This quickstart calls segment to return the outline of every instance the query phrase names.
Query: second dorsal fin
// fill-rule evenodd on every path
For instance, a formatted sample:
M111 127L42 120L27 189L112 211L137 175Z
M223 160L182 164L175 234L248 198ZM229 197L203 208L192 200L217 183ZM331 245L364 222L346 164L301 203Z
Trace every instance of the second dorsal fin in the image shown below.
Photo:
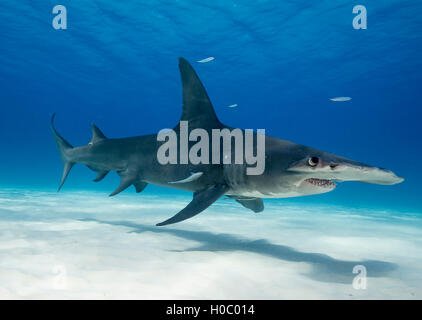
M107 139L105 135L102 132L95 124L91 124L92 130L92 138L89 143L90 144L92 144L101 140Z

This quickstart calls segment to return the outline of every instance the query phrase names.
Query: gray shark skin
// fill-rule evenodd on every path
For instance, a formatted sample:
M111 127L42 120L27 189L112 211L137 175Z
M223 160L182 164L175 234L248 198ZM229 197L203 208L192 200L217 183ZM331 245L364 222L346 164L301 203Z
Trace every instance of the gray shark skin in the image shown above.
M64 165L64 169L59 188L60 190L71 168L77 163L83 163L98 174L94 182L100 181L111 171L116 171L121 178L121 184L109 196L114 196L134 184L137 192L141 192L147 185L151 184L193 192L193 200L182 210L171 218L156 225L161 226L183 221L200 213L224 195L257 213L264 210L262 198L283 198L325 193L333 190L336 186L335 182L350 181L359 181L368 183L390 185L402 182L403 178L397 176L391 171L362 163L302 145L265 135L265 171L260 175L246 175L247 164L224 164L221 160L219 164L160 164L157 159L157 150L163 142L157 140L157 134L117 139L107 138L96 126L92 124L92 139L87 145L74 147L58 134L54 126L54 113L51 122L51 128ZM206 91L194 70L187 60L179 57L179 66L183 89L183 107L180 121L188 121L189 129L201 128L210 133L212 129L232 128L224 125L219 121ZM180 122L173 128L179 138Z

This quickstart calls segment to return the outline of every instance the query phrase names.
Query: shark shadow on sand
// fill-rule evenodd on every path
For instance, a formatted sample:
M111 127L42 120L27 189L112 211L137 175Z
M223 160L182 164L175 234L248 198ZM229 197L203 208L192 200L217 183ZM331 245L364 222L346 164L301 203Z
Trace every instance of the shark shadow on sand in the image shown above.
M157 234L168 234L183 239L195 241L200 243L198 246L181 250L172 250L178 252L200 251L209 252L224 252L237 251L253 253L285 261L294 262L304 262L309 264L312 268L311 272L304 275L311 279L322 282L352 284L353 280L356 275L352 273L353 269L356 265L362 265L366 267L368 278L386 277L398 268L398 265L390 262L375 260L349 261L337 259L321 253L301 252L291 247L272 243L264 239L253 240L229 234L221 234L204 231L195 231L165 228L158 228L151 226L140 224L136 224L129 221L109 221L93 219L80 219L80 221L90 222L95 222L117 226L122 226L131 228L133 233L138 233L151 232Z

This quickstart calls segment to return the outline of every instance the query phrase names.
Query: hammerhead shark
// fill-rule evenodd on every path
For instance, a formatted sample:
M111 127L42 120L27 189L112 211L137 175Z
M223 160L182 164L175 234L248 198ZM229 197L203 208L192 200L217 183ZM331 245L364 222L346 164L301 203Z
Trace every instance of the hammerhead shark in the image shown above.
M54 113L51 119L51 128L64 165L64 168L58 191L61 189L72 167L77 163L83 163L98 174L94 182L100 181L111 171L116 171L121 178L121 184L109 196L113 196L133 185L138 193L145 189L148 183L193 192L193 199L186 207L169 219L156 225L162 226L179 222L199 214L224 195L235 200L245 207L255 212L264 211L263 198L285 198L325 193L334 190L337 182L356 181L375 184L390 185L399 183L405 180L389 170L369 165L332 154L299 144L269 136L263 135L265 142L265 168L261 174L247 174L247 167L246 163L229 162L211 163L207 161L196 163L161 163L157 157L160 148L165 142L159 138L159 134L153 134L119 139L107 138L98 127L92 124L92 138L87 145L74 147L65 140L54 128ZM181 119L173 129L178 139L182 134L182 123L188 123L190 132L199 128L211 134L212 129L232 129L219 121L206 91L197 74L187 60L179 57L179 66L183 90L182 113ZM258 134L254 133L254 147L258 147Z

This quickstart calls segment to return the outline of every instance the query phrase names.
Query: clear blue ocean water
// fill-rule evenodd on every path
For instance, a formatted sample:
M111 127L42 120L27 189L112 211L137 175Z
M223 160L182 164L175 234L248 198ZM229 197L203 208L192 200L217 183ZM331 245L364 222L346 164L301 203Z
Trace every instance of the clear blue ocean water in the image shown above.
M0 4L0 299L328 299L422 299L422 237L421 164L422 2L414 0L329 1L231 0L165 0L16 1L2 0ZM81 164L73 168L61 192L56 192L62 172L62 163L50 130L50 117L56 111L56 128L73 146L86 145L91 139L91 123L95 123L108 137L126 137L155 133L176 124L181 115L182 93L178 64L180 55L190 61L204 84L222 123L235 127L267 130L267 134L391 170L406 179L403 183L391 186L345 182L329 193L305 197L284 199L265 199L265 211L256 215L232 200L220 200L192 219L167 227L154 226L184 208L192 197L191 193L149 185L140 195L131 187L115 197L108 197L121 180L114 172L99 183L93 183L96 174ZM67 7L67 30L55 30L52 25L54 6L59 4ZM367 7L367 30L353 29L353 7L359 4ZM363 266L367 272L367 288L355 287L355 266ZM332 102L333 97L352 97L349 102ZM216 57L212 62L197 63L208 57Z
M378 166L389 168L407 180L403 183L392 187L355 183L343 183L332 193L301 198L280 200L287 203L332 204L358 208L379 208L418 212L422 210L420 195L422 148L421 142L422 22L422 4L418 1L379 0L362 2L368 10L368 29L355 31L352 26L354 1L228 1L83 1L15 1L3 0L0 7L0 187L55 191L63 168L49 128L50 115L56 111L58 131L74 145L86 144L90 138L90 123L96 123L108 137L125 137L152 133L175 124L181 115L181 87L176 60L180 55L191 61L205 85L221 121L229 125L244 128L264 128L268 134ZM90 182L96 175L80 164L73 169L63 190L114 190L119 181L115 174L99 184ZM55 30L52 26L52 9L57 3L67 7L68 30ZM145 192L152 194L181 192L150 186ZM334 103L328 99L340 96L352 96L350 102ZM211 56L215 57L214 61L202 64L194 62ZM227 108L233 104L238 104L237 108Z

